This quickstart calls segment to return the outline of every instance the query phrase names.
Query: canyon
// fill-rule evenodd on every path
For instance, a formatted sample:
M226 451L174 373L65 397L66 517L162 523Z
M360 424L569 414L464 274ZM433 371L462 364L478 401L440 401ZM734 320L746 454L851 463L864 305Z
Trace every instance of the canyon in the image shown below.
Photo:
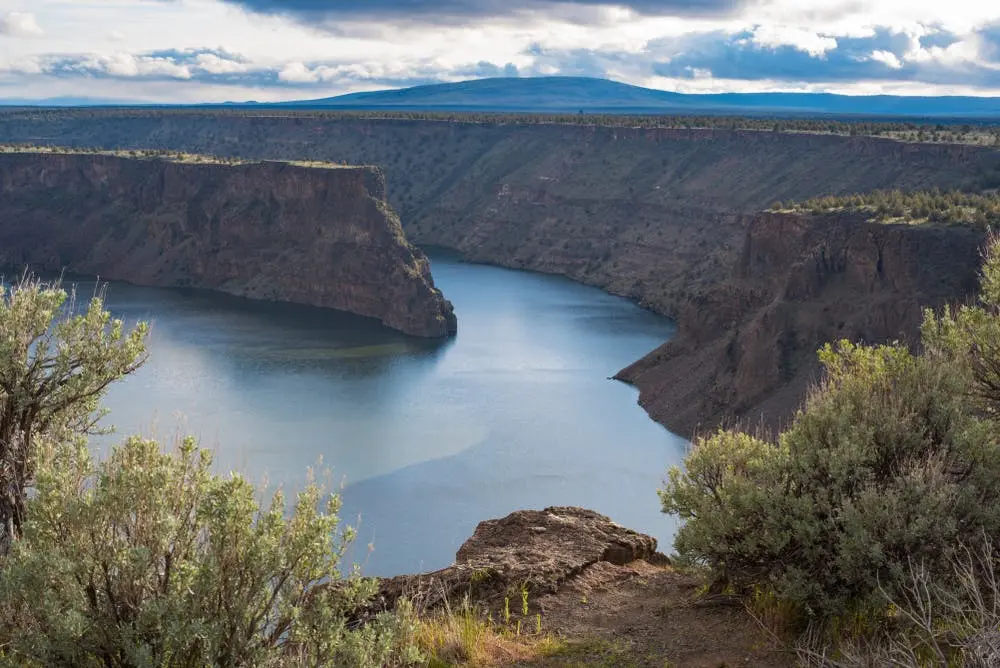
M965 298L974 287L981 235L970 229L872 225L858 219L757 214L774 202L891 188L972 188L1000 166L997 149L938 143L908 143L872 137L717 129L636 128L562 124L453 121L409 120L404 115L377 119L314 113L111 110L23 110L4 113L1 140L39 144L128 149L164 148L248 159L293 159L379 165L387 177L389 203L398 211L408 238L415 243L455 249L468 260L563 275L629 298L678 322L678 338L617 375L640 388L640 401L654 418L681 434L743 420L776 427L791 415L817 370L815 350L831 337L851 337L873 342L901 339L914 342L921 308Z
M421 337L444 337L456 332L456 319L451 305L434 286L426 256L406 240L398 219L387 203L384 176L377 167L305 166L276 162L228 164L188 158L176 160L122 155L0 151L0 266L19 271L26 267L43 273L73 272L144 285L210 289L255 299L292 302L341 310L381 320L385 325Z

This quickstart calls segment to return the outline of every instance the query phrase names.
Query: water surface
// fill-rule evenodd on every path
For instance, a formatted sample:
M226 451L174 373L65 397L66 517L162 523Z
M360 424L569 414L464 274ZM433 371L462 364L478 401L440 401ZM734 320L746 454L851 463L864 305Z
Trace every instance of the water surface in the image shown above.
M359 538L352 555L373 576L445 567L478 521L520 509L579 504L605 513L621 524L656 535L668 550L675 523L660 513L655 492L668 465L680 462L686 442L653 422L636 403L636 390L607 378L670 337L672 324L623 300L561 278L458 262L436 254L432 259L435 281L455 304L460 334L452 341L430 341L404 336L365 318L300 306L263 303L204 292L111 285L107 305L126 319L151 319L150 360L137 374L112 389L106 402L119 432L140 432L168 439L180 432L193 434L215 451L217 464L293 490L320 459L344 485L344 518L359 527Z

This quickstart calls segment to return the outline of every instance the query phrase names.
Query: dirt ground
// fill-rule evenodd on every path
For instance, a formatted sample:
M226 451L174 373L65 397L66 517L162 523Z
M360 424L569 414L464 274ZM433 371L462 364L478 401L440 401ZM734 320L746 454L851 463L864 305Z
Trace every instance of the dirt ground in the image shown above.
M769 636L741 606L726 600L714 603L697 600L698 579L669 568L639 561L623 567L601 562L588 567L555 594L539 598L531 605L541 613L546 629L566 641L565 650L523 666L567 666L733 668L741 666L760 668L783 668L796 665L794 657Z

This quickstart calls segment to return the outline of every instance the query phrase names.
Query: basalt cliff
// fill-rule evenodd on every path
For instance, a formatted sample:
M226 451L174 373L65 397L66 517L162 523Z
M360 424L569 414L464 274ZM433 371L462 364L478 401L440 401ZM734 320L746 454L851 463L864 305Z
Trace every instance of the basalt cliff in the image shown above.
M805 298L786 298L772 279L793 286L800 280L789 268L821 252L818 221L806 221L800 246L778 247L744 276L748 238L761 239L774 219L753 216L775 202L888 188L975 188L1000 170L1000 150L940 143L909 143L873 137L715 129L635 128L580 124L480 122L350 118L334 114L116 110L26 111L5 113L0 140L81 146L165 148L248 158L317 159L381 165L391 185L390 198L412 242L456 249L470 260L559 274L622 295L678 321L678 339L618 376L639 385L643 403L655 418L680 433L734 419L766 417L773 426L790 415L815 367L815 350L830 336L859 336L871 341L913 336L919 305L963 298L978 262L972 233L887 229L869 234L927 241L914 273L932 256L943 275L888 275L912 250L909 240L896 242L899 258L884 258L882 283L851 283L863 305L847 298L828 299L826 283L813 287L818 308L792 316L789 311L807 307ZM772 341L782 351L772 358L743 355L739 367L703 369L708 364L733 364L702 349L718 346L721 337L738 335L744 346L758 326L761 342ZM930 242L962 237L965 251L949 257ZM874 315L879 301L909 300L896 317ZM779 312L786 323L796 321L796 330L774 339ZM766 319L760 313L768 303L773 307ZM834 226L847 235L846 220ZM888 294L883 282L896 281ZM849 265L862 255L849 253ZM850 229L867 229L855 220Z
M650 414L689 434L738 419L745 428L774 428L793 413L819 372L817 349L826 342L841 340L881 343L897 340L916 348L919 344L919 329L924 309L962 300L975 292L984 231L963 226L906 225L869 222L865 213L766 213L747 218L741 251L725 279L686 300L679 311L677 337L616 376L640 387L640 401Z
M399 220L387 202L383 172L375 167L299 166L275 162L229 164L72 153L0 152L0 266L18 270L26 266L45 272L69 271L153 286L182 286L216 290L256 299L284 301L338 309L378 319L390 327L421 337L443 337L455 332L456 322L451 305L434 286L426 256L405 239Z

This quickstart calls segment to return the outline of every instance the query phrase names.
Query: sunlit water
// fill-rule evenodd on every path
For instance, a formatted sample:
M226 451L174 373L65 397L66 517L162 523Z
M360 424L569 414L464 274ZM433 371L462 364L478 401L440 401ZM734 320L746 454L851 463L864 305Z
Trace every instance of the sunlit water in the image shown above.
M119 435L138 431L169 440L179 433L191 433L216 452L217 465L293 490L320 459L343 489L344 519L359 528L358 540L351 555L371 576L443 568L479 521L519 509L576 504L600 511L622 524L653 534L668 551L675 522L660 513L656 491L668 466L680 462L686 442L653 422L636 403L636 391L607 377L671 337L671 323L622 300L560 278L457 262L444 256L433 257L434 279L456 306L460 333L452 342L430 341L404 336L367 319L313 308L255 302L204 292L110 285L108 305L118 316L152 321L150 362L135 375L112 389L106 402Z

